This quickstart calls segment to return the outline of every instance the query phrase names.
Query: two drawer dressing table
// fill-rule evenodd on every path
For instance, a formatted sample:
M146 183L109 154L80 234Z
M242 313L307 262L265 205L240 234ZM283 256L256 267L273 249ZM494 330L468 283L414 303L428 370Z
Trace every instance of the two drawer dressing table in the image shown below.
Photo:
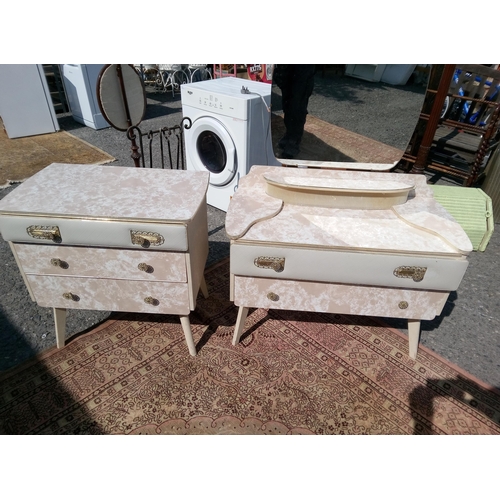
M409 354L412 359L417 355L421 319L429 320L440 314L451 291L457 290L468 265L467 256L472 250L472 244L461 226L434 200L432 191L423 175L302 168L255 166L241 179L239 188L231 200L226 219L226 231L230 239L230 298L239 308L232 344L238 344L249 308L258 308L312 311L359 315L404 318L408 320Z

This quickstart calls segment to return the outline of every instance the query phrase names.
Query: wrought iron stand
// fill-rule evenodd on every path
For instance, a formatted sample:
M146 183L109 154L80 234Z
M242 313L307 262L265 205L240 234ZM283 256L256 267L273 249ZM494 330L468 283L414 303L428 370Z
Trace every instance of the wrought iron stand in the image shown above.
M150 130L147 132L142 132L138 126L132 126L127 129L127 137L131 142L131 148L132 152L131 157L134 161L135 167L150 168L154 168L154 157L153 153L155 137L158 137L160 150L161 168L178 169L186 170L184 142L184 129L188 129L192 126L192 122L190 118L186 117L181 120L180 125L176 125L172 127L164 127L158 130ZM147 138L147 150L145 153L145 140L142 139ZM138 138L139 144L136 143ZM145 158L149 159L148 163Z

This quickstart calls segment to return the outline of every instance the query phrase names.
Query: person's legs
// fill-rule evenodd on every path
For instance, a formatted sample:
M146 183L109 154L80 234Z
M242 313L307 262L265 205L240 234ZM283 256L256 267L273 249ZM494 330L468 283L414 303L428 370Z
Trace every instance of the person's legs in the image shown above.
M294 69L292 82L289 99L285 113L285 123L289 136L295 141L300 142L303 134L307 113L308 102L313 90L314 84L314 65L294 65Z
M315 70L314 65L290 65L287 74L287 85L282 88L283 102L284 121L286 129L286 135L280 143L280 147L282 147L285 158L293 158L300 151L299 147L302 137L306 120L308 103L314 87L314 74Z

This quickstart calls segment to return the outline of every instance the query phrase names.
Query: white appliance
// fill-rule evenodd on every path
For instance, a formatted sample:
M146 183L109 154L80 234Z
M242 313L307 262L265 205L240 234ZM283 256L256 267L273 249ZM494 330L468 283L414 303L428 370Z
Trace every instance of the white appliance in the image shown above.
M97 80L100 72L104 65L102 64L63 64L62 69L63 79L68 103L74 119L78 122L97 130L109 127L109 123L103 117L97 102L96 90Z
M0 64L0 114L7 134L10 139L56 132L60 129L42 64Z
M274 156L271 138L270 118L271 84L232 77L216 79L181 85L181 96L183 117L191 118L192 126L185 130L186 168L190 170L209 172L210 178L207 199L208 204L226 212L232 196L238 187L239 179L248 173L252 165L281 165Z

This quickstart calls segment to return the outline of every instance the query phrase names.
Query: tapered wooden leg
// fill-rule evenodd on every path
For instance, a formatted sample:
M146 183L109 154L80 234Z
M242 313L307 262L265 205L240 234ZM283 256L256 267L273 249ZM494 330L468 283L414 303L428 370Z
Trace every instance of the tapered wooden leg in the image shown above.
M200 285L200 289L204 297L204 298L208 298L209 296L208 290L204 276L202 276L202 279Z
M239 341L243 331L244 325L249 309L248 307L239 306L238 314L234 332L232 344L236 345Z
M191 329L190 324L189 316L180 316L180 320L181 324L185 337L189 352L192 356L196 356L197 352L194 342Z
M53 308L55 327L55 331L57 347L60 348L64 347L65 343L66 321L67 313L66 309L57 308Z
M408 327L409 349L409 355L411 359L416 359L418 350L420 333L420 320L416 320L408 319Z

